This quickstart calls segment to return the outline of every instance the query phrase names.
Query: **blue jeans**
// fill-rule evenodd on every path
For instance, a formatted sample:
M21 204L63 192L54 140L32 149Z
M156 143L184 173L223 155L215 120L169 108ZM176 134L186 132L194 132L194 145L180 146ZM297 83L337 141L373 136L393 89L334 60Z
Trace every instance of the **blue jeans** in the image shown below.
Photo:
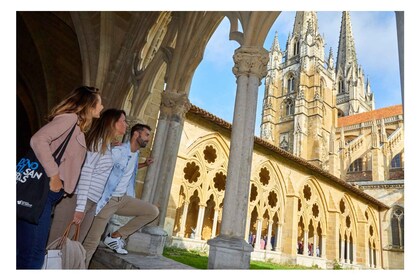
M32 224L22 220L17 219L17 237L16 241L17 257L17 263L16 265L17 269L41 269L43 264L44 260L51 221L51 216L52 208L63 195L65 191L61 190L59 192L55 192L49 191L49 192L46 204L40 218L38 225Z

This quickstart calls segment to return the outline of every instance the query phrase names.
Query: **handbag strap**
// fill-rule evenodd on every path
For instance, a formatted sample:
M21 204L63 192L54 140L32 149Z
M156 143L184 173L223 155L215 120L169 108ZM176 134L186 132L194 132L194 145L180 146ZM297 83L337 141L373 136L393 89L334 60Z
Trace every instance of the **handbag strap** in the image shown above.
M72 240L77 241L78 241L79 237L80 228L80 224L76 224L75 222L71 221L68 225L62 236L58 246L58 248L62 248L62 246L64 243L64 242L68 236L70 232L72 225L74 225L76 226L76 230L74 235L73 236Z
M55 161L59 166L62 156L63 156L68 143L69 143L71 137L77 124L77 122L76 122L71 130L68 134L65 139L55 151L53 154L53 156L55 160Z

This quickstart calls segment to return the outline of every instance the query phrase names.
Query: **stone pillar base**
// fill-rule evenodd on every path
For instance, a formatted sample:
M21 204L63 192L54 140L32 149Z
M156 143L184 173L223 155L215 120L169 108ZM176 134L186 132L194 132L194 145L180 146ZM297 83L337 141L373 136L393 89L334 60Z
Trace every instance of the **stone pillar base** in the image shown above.
M149 255L162 255L164 247L168 234L162 228L154 226L146 227L136 232L129 236L127 244L127 250L129 251L143 253Z
M210 247L208 263L208 269L249 269L250 263L251 253L254 248L243 239L223 236L219 236L213 239L212 239L207 242Z

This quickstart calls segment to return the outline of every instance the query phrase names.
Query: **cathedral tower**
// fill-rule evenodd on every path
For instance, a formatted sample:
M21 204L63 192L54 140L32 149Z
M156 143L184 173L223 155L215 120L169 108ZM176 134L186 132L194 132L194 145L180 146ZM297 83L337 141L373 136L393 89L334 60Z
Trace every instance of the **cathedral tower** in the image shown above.
M336 126L337 117L334 87L335 77L333 64L332 51L330 51L328 61L325 60L324 41L318 30L317 12L297 12L292 33L287 40L284 54L280 49L277 35L276 35L271 49L265 88L261 129L261 137L275 145L322 167L327 169L331 128Z
M342 17L337 58L336 69L337 101L337 105L339 116L346 116L355 114L374 110L374 97L368 81L365 85L365 77L362 68L358 65L354 40L352 30L350 16L349 12L343 12Z

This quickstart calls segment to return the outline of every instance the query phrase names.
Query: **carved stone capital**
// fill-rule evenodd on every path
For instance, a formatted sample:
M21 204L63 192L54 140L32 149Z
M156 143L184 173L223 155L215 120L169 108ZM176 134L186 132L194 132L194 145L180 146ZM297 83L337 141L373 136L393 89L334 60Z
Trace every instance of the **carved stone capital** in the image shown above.
M185 114L190 110L191 104L186 93L171 92L163 91L162 96L160 110L160 119L171 119L176 121L180 121L180 120L185 118Z
M126 117L126 121L128 125L128 130L130 130L134 125L138 123L145 124L143 120L135 116L127 115Z
M267 75L267 66L269 59L269 53L264 48L254 47L243 47L236 49L233 57L235 65L232 70L237 78L242 75L251 76L257 76L260 80Z

